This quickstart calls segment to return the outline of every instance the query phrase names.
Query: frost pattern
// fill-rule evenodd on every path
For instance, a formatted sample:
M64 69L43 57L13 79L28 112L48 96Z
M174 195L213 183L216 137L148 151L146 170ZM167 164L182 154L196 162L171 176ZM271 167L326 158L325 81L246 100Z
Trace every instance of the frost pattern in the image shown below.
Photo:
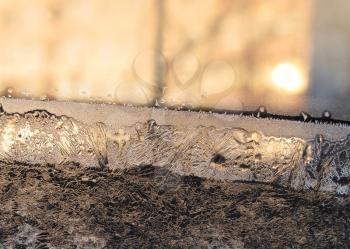
M280 138L268 136L256 131L251 132L241 128L235 128L217 129L213 127L202 126L195 128L186 128L167 125L158 125L154 120L150 120L146 123L140 123L127 127L111 127L102 123L92 124L87 124L65 116L57 116L46 111L33 111L22 114L11 114L2 112L0 118L0 161L7 163L17 163L29 165L36 164L68 164L79 165L83 167L107 167L111 169L126 168L142 165L152 165L165 167L174 172L184 175L196 175L202 177L224 180L272 183L298 190L311 190L335 193L346 196L349 192L350 174L350 136L338 141L329 141L324 139L322 135L318 135L310 142L299 138Z

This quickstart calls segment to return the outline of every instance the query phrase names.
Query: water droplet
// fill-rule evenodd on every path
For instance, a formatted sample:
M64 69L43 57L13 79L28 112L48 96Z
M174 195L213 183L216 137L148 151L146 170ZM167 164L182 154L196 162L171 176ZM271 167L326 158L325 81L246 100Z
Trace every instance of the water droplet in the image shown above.
M259 107L256 111L256 117L262 117L266 116L267 112L267 110L265 106L259 106Z
M312 118L311 115L306 112L302 111L300 114L300 117L304 120L302 121L306 121L304 122L308 121Z
M114 99L119 103L127 103L137 105L142 105L149 104L151 99L150 95L151 95L150 89L146 87L144 83L139 81L126 81L128 82L123 82L117 85L114 92Z
M330 119L332 115L331 116L331 112L327 110L326 110L322 113L322 117L326 119Z
M206 91L207 99L214 100L221 100L229 94L231 93L231 89L235 86L236 80L236 76L235 72L230 64L225 61L213 61L206 66L201 77L200 87L200 91L202 94ZM212 83L215 82L215 84Z
M174 74L174 79L176 84L183 89L188 87L195 82L195 81L198 77L200 72L200 65L199 61L196 56L190 53L186 52L187 53L181 53L176 56L175 57L172 62L172 67Z
M258 109L258 111L262 113L266 113L267 111L266 107L264 106L260 106Z
M159 79L154 77L154 72L157 70L160 78L164 78L166 74L167 68L167 62L164 56L160 52L153 50L147 50L138 54L135 58L132 66L135 79L149 85L156 86L159 84Z
M160 105L157 99L155 100L155 104L153 104L157 107L160 107Z

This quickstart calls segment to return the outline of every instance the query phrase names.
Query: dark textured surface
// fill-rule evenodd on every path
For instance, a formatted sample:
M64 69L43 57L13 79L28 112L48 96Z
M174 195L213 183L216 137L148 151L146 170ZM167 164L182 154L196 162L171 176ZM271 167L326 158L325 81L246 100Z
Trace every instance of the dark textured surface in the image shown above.
M191 176L178 176L164 169L148 166L144 166L122 171L112 172L99 169L82 169L78 166L38 166L8 165L0 164L0 240L3 248L226 248L350 248L349 234L350 206L348 199L315 193L295 192L278 187L253 183L232 183L207 180Z

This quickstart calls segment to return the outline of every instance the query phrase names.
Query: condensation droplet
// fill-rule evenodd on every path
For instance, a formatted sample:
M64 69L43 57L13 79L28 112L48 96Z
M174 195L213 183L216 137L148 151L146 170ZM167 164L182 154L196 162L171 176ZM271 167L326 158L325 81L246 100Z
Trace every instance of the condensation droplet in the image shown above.
M332 115L331 116L331 112L327 110L326 110L322 113L322 117L326 119L330 119Z
M152 92L151 94L150 89L145 86L146 85L141 82L137 81L132 81L128 82L123 82L118 85L115 90L114 95L114 99L119 103L127 103L137 105L144 104L148 104L150 103Z
M235 72L230 64L224 61L214 61L207 65L203 73L201 79L200 90L202 97L204 92L206 92L208 98L221 99L231 93L230 89L231 90L234 86L236 81L236 77Z
M136 56L132 66L135 79L141 81L150 85L157 86L159 82L156 81L160 80L157 77L164 78L167 70L167 63L165 58L160 52L152 50L147 50L140 53ZM154 73L156 70L159 74L156 78Z
M265 106L260 106L258 109L259 112L263 113L267 113L267 110Z
M172 66L173 72L176 84L181 87L187 87L194 83L195 81L198 77L200 70L200 65L199 61L196 56L190 53L182 53L178 55L173 59Z
M158 99L156 99L154 104L156 107L160 107L160 105L158 101Z
M256 111L256 117L259 117L257 118L261 117L266 116L267 112L267 110L265 106L259 106L259 107Z
M311 119L311 115L306 112L302 111L300 114L300 116L303 120L304 121L309 121Z

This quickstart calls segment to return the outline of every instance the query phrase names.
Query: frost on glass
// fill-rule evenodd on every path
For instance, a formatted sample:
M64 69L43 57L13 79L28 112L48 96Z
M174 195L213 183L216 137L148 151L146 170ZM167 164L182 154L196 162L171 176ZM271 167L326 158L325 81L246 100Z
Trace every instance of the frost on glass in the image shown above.
M317 135L312 141L294 137L288 138L268 136L259 131L249 131L242 127L218 128L211 126L202 126L185 128L174 125L158 125L154 119L144 123L138 122L132 125L114 128L103 123L88 124L66 116L58 116L43 110L37 110L20 114L1 112L0 123L0 160L4 163L16 163L26 165L46 165L50 164L71 165L86 167L106 167L111 170L144 165L151 165L164 167L174 172L184 175L191 175L222 180L271 183L297 190L310 190L334 193L344 195L348 194L350 178L349 167L349 156L350 136L336 141L327 140L321 135Z

